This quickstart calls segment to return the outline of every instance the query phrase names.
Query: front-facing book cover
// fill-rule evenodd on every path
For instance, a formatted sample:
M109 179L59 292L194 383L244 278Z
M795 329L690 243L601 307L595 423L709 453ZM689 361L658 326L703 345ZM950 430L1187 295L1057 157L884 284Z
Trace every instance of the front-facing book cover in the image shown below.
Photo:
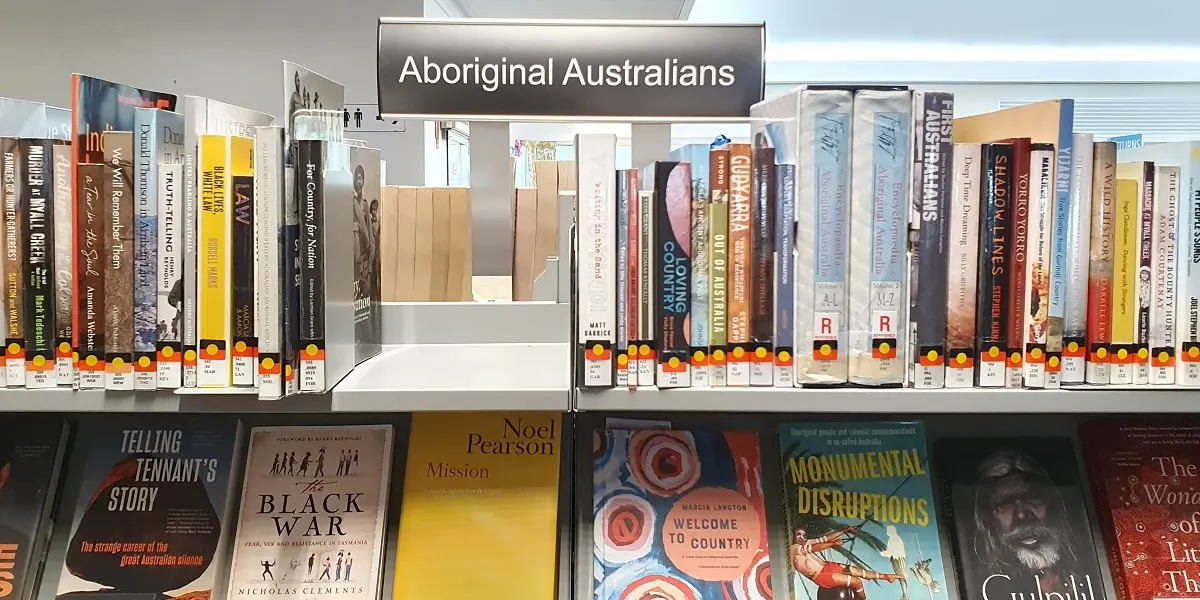
M67 426L59 419L37 418L6 416L0 430L0 597L9 600L35 599L51 526L50 517L59 483Z
M1105 590L1100 573L1073 441L1065 437L991 438L946 438L935 443L938 474L956 540L961 600L1013 598L1104 600Z
M769 600L773 597L759 440L756 432L598 429L593 436L593 545L594 600L663 599Z
M234 543L226 600L273 597L295 600L377 600L381 574L380 566L384 545L383 533L392 463L393 431L391 425L366 425L362 426L256 427L251 432L246 461L240 513Z
M70 536L58 589L58 598L76 600L209 600L226 562L222 550L230 510L229 480L238 442L240 424L236 418L170 415L162 418L125 415L118 421L81 425L73 445L71 468L80 470L78 490L59 511L70 512Z
M946 600L948 595L924 433L921 422L814 422L784 424L780 428L784 510L789 536L789 580L792 600L830 599L851 600L883 599Z

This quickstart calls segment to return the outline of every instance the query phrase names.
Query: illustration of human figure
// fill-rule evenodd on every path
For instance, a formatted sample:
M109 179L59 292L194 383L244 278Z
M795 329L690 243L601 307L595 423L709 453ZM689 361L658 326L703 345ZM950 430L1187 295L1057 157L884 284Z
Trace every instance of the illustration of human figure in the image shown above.
M359 463L359 458L358 451L354 450L353 459L353 463L356 467Z
M1139 308L1148 308L1150 305L1151 291L1151 269L1148 267L1144 267L1139 270L1138 292Z
M260 563L264 569L262 576L263 581L266 581L268 577L274 582L274 576L270 569L275 565L275 562L261 561Z
M340 450L339 460L336 473L339 476L344 475L346 463L346 456L344 448L343 450Z
M350 118L350 114L348 110L344 108L343 115L344 127L347 128L349 127Z
M348 552L346 556L346 561L344 577L344 581L349 581L351 576L351 569L353 564L352 555Z
M289 561L289 568L288 572L281 577L281 580L286 580L290 579L292 575L303 563L299 560L294 558Z
M335 581L340 581L342 577L342 571L344 559L344 553L341 551L339 551L336 563L335 576Z
M307 570L306 581L311 581L313 576L313 571L315 559L315 553L311 553L307 561Z
M279 471L280 458L280 454L276 452L271 469L270 475L277 475Z
M299 476L306 476L311 460L311 452L306 451L304 456L300 463L300 467Z
M295 452L291 452L288 459L288 476L294 476L295 469L297 462L295 456Z
M889 559L895 573L903 574L907 573L907 558L904 543L900 537L894 525L888 525L886 529L887 533L887 544L885 549L880 553L882 557ZM908 600L908 583L906 578L900 579L901 591L901 595L900 600Z
M884 574L854 566L824 559L819 553L827 549L844 545L848 536L856 532L859 528L851 527L835 531L814 539L808 539L802 529L796 529L790 552L793 566L799 573L822 589L843 587L848 588L854 593L857 600L868 600L863 581L879 580L893 582L904 579L905 574Z
M319 100L319 91L314 91L311 107L318 109L324 108Z
M356 108L356 110L354 113L354 118L356 125L356 127L361 128L362 126L362 122L363 114L360 108Z
M325 454L326 449L324 447L320 447L318 454L318 457L316 463L316 467L314 475L316 477L320 477L324 476L324 472Z
M330 578L331 561L327 556L323 562L323 569L318 581L328 581Z
M304 98L303 105L306 109L311 106L310 101L310 93L306 88L304 91Z

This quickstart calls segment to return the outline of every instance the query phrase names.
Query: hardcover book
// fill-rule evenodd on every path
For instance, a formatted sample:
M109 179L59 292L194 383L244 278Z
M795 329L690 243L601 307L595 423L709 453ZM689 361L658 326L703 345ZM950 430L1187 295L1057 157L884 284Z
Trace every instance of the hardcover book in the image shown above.
M975 438L945 438L935 443L937 470L958 552L960 598L967 600L1008 597L1067 598L1082 600L1104 600L1105 592L1099 571L1073 441L1067 437L1025 438Z
M242 509L233 546L226 600L273 595L313 598L335 596L349 600L376 600L379 592L390 474L392 470L393 431L391 425L366 426L260 427L251 430L241 498Z
M176 96L137 88L84 75L72 74L72 146L73 150L72 171L74 178L75 210L72 224L78 239L74 262L75 309L72 313L74 346L79 349L81 335L92 335L92 329L85 334L82 313L95 303L80 292L85 280L80 275L88 268L86 263L90 260L83 245L84 230L89 228L85 191L81 186L82 175L80 171L84 164L108 164L103 136L106 131L135 132L135 108L140 107L174 111L176 107ZM95 363L87 366L80 364L80 388L96 388L105 386L105 355L89 353ZM83 351L79 350L79 361L87 360ZM125 160L133 161L132 146ZM103 211L93 213L99 217ZM128 306L132 315L132 302Z
M1012 236L1013 216L1004 208L1010 204L1013 193L1013 145L1005 143L983 145L983 180L979 248L976 354L980 364L975 378L978 387L1004 387L1006 383L1007 356L1009 328L1009 313L1014 309L1011 304L1009 278L1011 267L1007 245Z
M382 320L380 301L380 233L379 208L381 188L381 150L365 148L350 148L350 159L353 178L353 228L355 273L354 288L354 330L355 348L354 359L356 365L380 353L382 341Z
M919 422L813 422L780 425L783 490L789 544L788 577L792 600L839 598L861 599L875 597L948 599L947 561L943 560L923 425Z
M1094 143L1092 134L1074 134L1068 224L1066 305L1063 323L1062 385L1085 384L1086 375L1089 260L1093 183Z
M654 244L651 256L657 266L654 282L655 294L655 320L654 337L657 362L656 384L660 388L689 387L691 381L689 369L691 290L690 243L691 221L691 176L689 163L658 161L647 168L643 175L647 183L653 187L655 197L654 214Z
M20 600L36 599L50 540L53 514L65 452L68 426L60 420L41 417L8 417L0 428L0 481L0 563L4 564L4 575L0 577L0 596Z
M562 415L555 413L512 412L483 412L469 413L426 412L414 414L409 442L395 563L393 599L404 600L477 597L481 589L492 600L554 600L557 588L560 469L562 465ZM491 556L466 571L430 547L470 547ZM513 539L520 539L520 552L513 552Z
M1085 379L1088 384L1107 385L1110 381L1110 357L1109 352L1112 339L1114 264L1116 189L1115 177L1116 149L1114 142L1095 142L1093 148L1094 153L1088 273L1087 312L1087 359Z
M52 141L47 139L25 139L20 142L25 177L21 202L23 244L26 296L24 316L26 336L26 387L34 389L57 386L55 352L56 320L54 288L54 262L53 149Z
M761 449L755 432L609 429L593 432L593 557L594 599L601 600L636 598L773 598L767 524L762 485Z
M1159 419L1118 422L1108 420L1089 422L1080 430L1097 513L1117 597L1123 600L1147 598L1190 598L1195 596L1200 573L1196 569L1198 532L1189 525L1194 517L1197 500L1196 478L1200 473L1200 429L1196 425Z
M126 415L119 419L82 425L73 444L72 468L80 470L79 486L60 520L71 525L64 567L58 585L58 598L111 600L184 598L202 600L212 597L214 583L224 580L227 525L235 510L232 479L240 435L240 422L225 416L155 417Z
M105 332L104 363L105 379L104 388L112 390L133 390L134 294L134 185L133 174L134 156L133 133L109 131L102 134L105 161L104 228L106 251L104 255L105 305L104 322Z

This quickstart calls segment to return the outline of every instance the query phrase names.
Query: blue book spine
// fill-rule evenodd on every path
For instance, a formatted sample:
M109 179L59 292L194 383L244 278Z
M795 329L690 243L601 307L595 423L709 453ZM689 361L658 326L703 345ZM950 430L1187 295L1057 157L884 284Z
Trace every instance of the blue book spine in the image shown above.
M872 357L878 361L899 361L898 347L902 341L901 318L903 303L907 298L904 292L906 233L905 213L908 209L909 173L909 124L910 116L908 112L879 112L874 114L872 154L872 178L874 182L872 198L872 245L870 259L870 288L868 300Z
M1061 359L1064 321L1067 303L1070 198L1071 192L1070 186L1073 160L1073 125L1074 107L1072 99L1062 99L1060 103L1059 130L1056 146L1056 156L1051 247L1049 306L1048 310L1049 330L1047 341L1047 360Z
M827 363L827 367L818 371L837 380L844 381L846 377L846 350L848 221L850 158L850 107L847 101L844 111L818 113L813 115L817 135L812 149L816 194L815 213L806 217L814 221L816 248L814 270L814 336L815 360Z

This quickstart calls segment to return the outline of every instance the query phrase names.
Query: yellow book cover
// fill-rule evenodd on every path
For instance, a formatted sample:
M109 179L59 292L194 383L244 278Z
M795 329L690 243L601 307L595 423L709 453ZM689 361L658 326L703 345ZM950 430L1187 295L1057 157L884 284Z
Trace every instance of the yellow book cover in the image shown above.
M398 537L393 600L465 600L487 596L488 600L551 600L556 597L557 533L562 426L560 413L438 413L413 414ZM471 559L467 569L461 561L449 560L444 550L468 548Z
M1118 179L1116 187L1116 202L1114 220L1114 264L1111 339L1112 383L1132 383L1132 367L1134 347L1136 340L1137 290L1137 277L1139 262L1139 240L1140 184L1134 179Z
M197 307L197 335L199 342L198 387L229 387L231 374L228 357L230 329L229 234L230 229L228 187L231 137L218 135L203 135L200 144L200 198L197 229L198 298Z

